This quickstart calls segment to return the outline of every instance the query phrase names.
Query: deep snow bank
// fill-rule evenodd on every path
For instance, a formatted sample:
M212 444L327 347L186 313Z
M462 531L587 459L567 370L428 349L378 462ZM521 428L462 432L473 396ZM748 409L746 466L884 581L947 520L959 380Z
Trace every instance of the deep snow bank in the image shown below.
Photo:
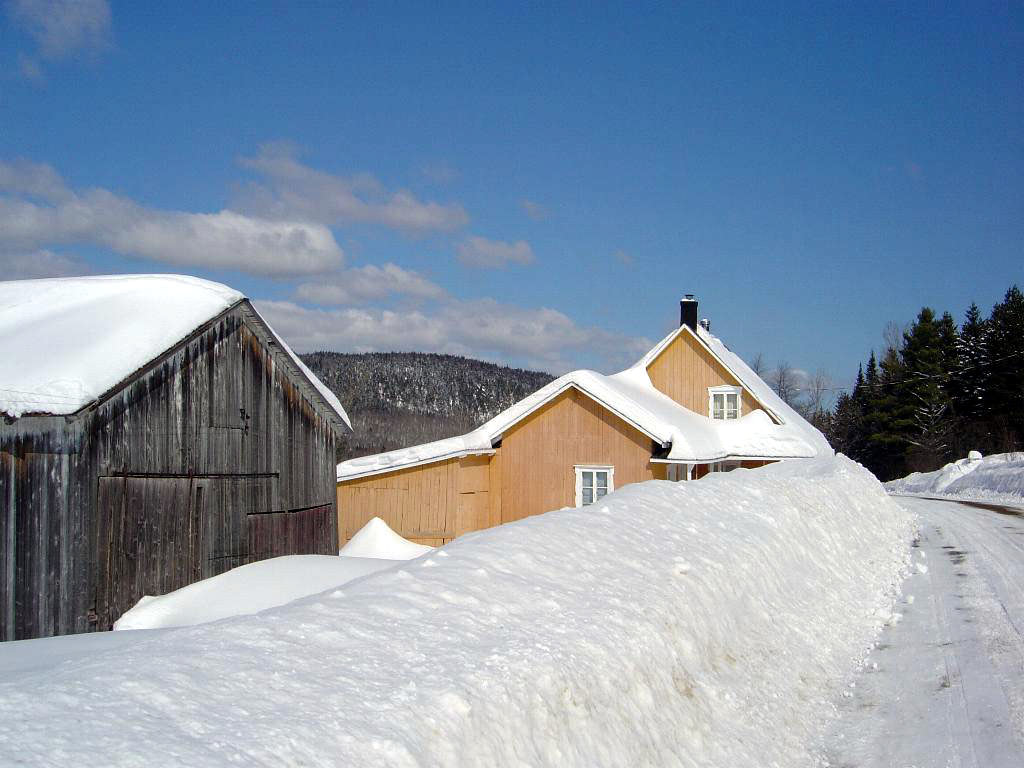
M325 555L294 555L273 558L241 566L220 575L199 581L164 595L144 597L114 623L114 630L132 630L187 626L255 613L342 585L357 578L392 567L397 561L365 557L349 557Z
M358 578L386 569L402 561L413 559L433 549L407 540L396 533L380 518L374 517L357 532L337 556L315 555L297 555L276 557L238 567L222 574L202 580L161 596L145 596L114 623L114 630L135 630L190 626L236 616L252 614L343 585Z
M982 457L972 452L973 456L949 463L939 470L927 473L915 473L884 484L889 493L945 496L970 500L992 501L1018 505L1024 503L1024 452L998 454Z
M249 617L169 632L138 645L0 685L0 762L67 763L84 754L98 764L220 764L569 766L676 765L752 766L806 764L832 695L875 635L897 590L915 523L864 469L842 457L723 474L690 483L653 482L625 487L591 508L559 511L465 537L432 554L327 593Z

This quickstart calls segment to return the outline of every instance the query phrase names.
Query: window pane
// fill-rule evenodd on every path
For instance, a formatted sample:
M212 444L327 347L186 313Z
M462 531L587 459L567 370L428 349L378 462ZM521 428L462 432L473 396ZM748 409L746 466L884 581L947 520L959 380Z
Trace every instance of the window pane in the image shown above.
M582 484L583 488L592 488L594 484L594 473L589 471L584 471L582 474Z
M582 505L587 505L592 504L594 500L593 496L593 492L592 488L584 486L582 493Z
M608 483L608 474L606 471L596 472L596 484L599 489L607 489Z
M712 396L713 408L713 419L723 419L724 417L725 397L721 394L715 394Z
M607 488L598 488L595 493L595 500L600 499L607 495Z
M726 401L728 409L737 409L737 394L731 393L726 395Z

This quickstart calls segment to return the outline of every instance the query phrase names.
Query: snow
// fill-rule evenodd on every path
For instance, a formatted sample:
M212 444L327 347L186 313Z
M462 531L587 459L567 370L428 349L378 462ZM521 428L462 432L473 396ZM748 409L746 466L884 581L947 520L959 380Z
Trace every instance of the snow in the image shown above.
M116 275L0 282L0 386L0 412L16 418L29 413L65 415L79 411L196 330L200 326L246 298L241 293L221 284L189 276L158 274L154 275ZM346 424L349 420L337 398L307 369L279 337L277 341Z
M979 452L973 450L967 458L952 462L933 472L912 474L884 484L889 493L900 495L944 496L952 498L1020 504L1024 503L1024 453L994 454L983 458Z
M122 615L114 625L115 630L151 629L194 625L257 612L285 604L393 566L398 561L375 558L327 555L294 555L272 558L241 566L214 577L207 578L161 596L144 596L137 604Z
M354 479L365 475L473 454L489 453L504 432L546 403L572 387L583 392L662 445L671 446L669 461L706 463L736 457L765 458L808 458L832 455L832 450L822 434L790 408L752 371L718 339L701 329L696 335L782 423L777 425L764 411L758 409L734 421L716 421L685 408L655 388L645 369L662 349L683 332L694 333L683 325L664 339L632 367L611 376L588 370L573 371L558 378L499 414L475 430L465 435L342 462L337 467L338 481Z
M152 634L143 641L53 667L14 673L0 684L0 763L65 764L84 754L102 765L271 765L489 766L560 765L794 766L812 764L832 700L889 615L907 562L914 521L864 469L841 456L715 475L699 483L651 482L626 486L592 507L552 512L465 536L431 553L335 589L251 616Z
M0 410L14 417L31 412L68 414L76 412L205 323L245 297L226 286L196 278L176 275L123 275L0 282L0 357L5 361L0 371Z
M384 520L374 517L355 534L340 551L340 555L352 558L376 558L388 560L406 560L413 559L433 550L433 547L414 543L405 539L393 531Z
M161 596L145 596L113 625L115 630L135 630L187 626L255 613L315 594L391 567L400 562L418 557L433 548L408 541L394 532L379 518L374 518L357 532L337 556L315 555L295 555L272 558L241 566L219 575L199 581Z
M274 332L272 327L252 305L252 310L262 321L274 336L281 348L329 405L348 427L352 429L351 421L337 396L307 367L289 345Z
M839 698L840 717L823 737L830 764L865 768L971 766L975 768L1017 768L1024 764L1024 640L1018 628L1024 625L1024 538L1024 520L1019 516L946 501L926 499L901 499L921 520L920 538L915 544L915 563L922 566L906 580L898 610L902 618L885 629L847 695Z

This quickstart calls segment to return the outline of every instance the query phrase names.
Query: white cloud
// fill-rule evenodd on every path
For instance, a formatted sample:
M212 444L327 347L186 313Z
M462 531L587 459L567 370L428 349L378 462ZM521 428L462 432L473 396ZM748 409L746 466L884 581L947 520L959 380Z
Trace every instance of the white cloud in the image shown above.
M14 164L0 163L0 192L9 196L0 198L0 250L7 252L83 242L106 247L127 256L158 261L174 265L235 269L258 275L281 277L322 273L342 266L343 255L330 230L319 224L261 219L229 210L212 213L194 213L151 209L101 188L73 193L50 166L22 162Z
M621 249L618 249L612 254L614 259L624 266L630 266L634 265L635 261L634 257L626 251Z
M43 249L27 253L0 253L0 272L5 280L13 280L72 276L86 274L91 271L89 266L76 257Z
M21 159L8 163L0 162L0 192L39 199L52 202L65 201L74 197L58 173L49 165L34 163Z
M499 303L491 298L467 301L451 300L430 311L418 310L407 312L366 308L312 309L291 302L273 301L256 302L260 311L283 337L299 351L327 350L348 351L427 351L463 355L536 368L558 373L583 365L609 370L620 368L636 360L652 345L649 340L579 326L561 312L548 308L534 309Z
M512 263L525 265L534 262L534 254L531 247L526 241L520 240L514 243L488 239L477 236L470 236L456 246L457 256L460 262L467 266L486 268L503 268Z
M411 234L455 231L468 225L469 217L461 205L453 203L422 202L406 190L387 192L376 178L364 174L346 178L315 170L299 162L294 147L285 143L264 144L254 157L240 158L240 164L264 177L263 181L250 184L242 190L237 202L238 208L271 218L300 219L330 225L369 223Z
M548 209L540 203L527 199L522 199L520 204L527 216L536 221L546 220L550 215Z
M381 266L369 265L344 270L327 280L300 284L296 289L296 295L299 299L323 305L361 304L395 295L401 295L423 299L440 299L446 295L444 289L416 272L408 270L391 263L387 263Z
M12 22L26 31L38 45L38 50L34 56L19 55L19 65L23 74L30 79L39 80L43 75L38 59L55 61L81 53L94 53L107 47L110 41L111 27L111 11L107 0L8 0L7 10Z

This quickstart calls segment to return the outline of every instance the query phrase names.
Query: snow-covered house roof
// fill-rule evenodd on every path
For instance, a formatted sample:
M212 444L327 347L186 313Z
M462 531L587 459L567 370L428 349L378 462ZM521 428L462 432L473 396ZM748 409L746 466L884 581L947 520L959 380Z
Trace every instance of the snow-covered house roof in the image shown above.
M262 324L309 385L338 419L349 425L347 414L336 397L301 361L239 292L219 283L181 275L117 275L0 282L0 412L14 418L27 414L70 415L92 404L208 322L240 303Z
M465 435L379 454L349 460L338 465L338 481L464 456L490 453L507 430L570 388L575 388L615 414L668 450L663 461L701 463L737 458L762 459L807 458L833 453L824 436L779 398L777 394L717 338L702 328L692 329L684 324L669 334L631 367L610 376L587 370L576 370L561 376ZM690 333L763 406L733 421L712 420L681 405L654 387L646 369L681 333Z

